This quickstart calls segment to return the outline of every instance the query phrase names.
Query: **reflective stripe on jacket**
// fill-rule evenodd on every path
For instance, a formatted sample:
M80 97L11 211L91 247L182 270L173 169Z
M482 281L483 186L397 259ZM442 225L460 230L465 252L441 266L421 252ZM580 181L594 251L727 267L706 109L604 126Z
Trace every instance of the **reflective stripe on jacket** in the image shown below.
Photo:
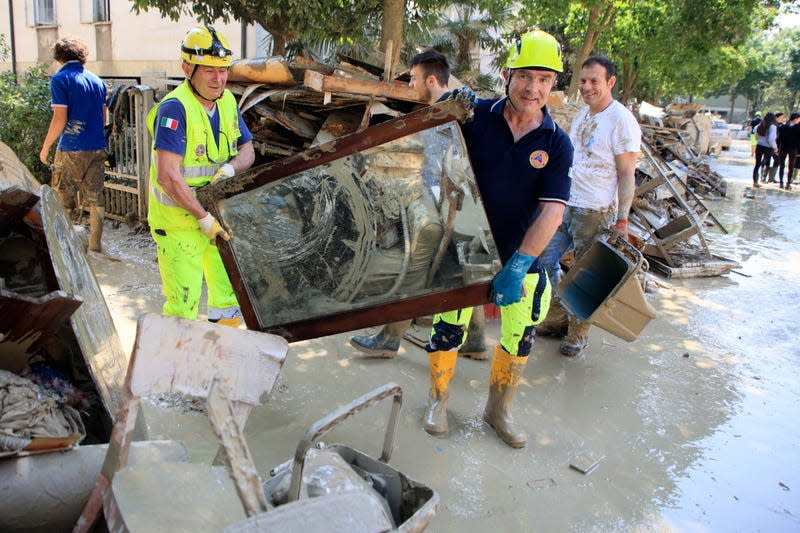
M227 88L217 103L220 120L220 133L219 138L223 146L217 145L206 110L193 94L188 82L184 82L165 96L162 100L177 99L183 106L186 117L186 149L180 167L181 174L189 187L199 187L207 184L220 166L236 156L239 136L238 109L234 95ZM160 186L157 179L155 140L154 130L158 104L148 113L147 126L153 140L150 168L150 188L148 212L148 221L151 227L156 229L195 230L199 229L196 218L184 209L176 205Z

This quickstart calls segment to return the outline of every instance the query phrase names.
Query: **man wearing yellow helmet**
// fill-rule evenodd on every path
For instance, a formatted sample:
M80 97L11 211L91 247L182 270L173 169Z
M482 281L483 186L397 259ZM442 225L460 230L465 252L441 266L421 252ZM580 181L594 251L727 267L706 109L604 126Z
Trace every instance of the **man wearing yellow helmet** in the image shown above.
M494 303L501 309L501 338L492 358L489 394L483 417L505 443L514 448L526 446L526 433L515 425L511 412L511 402L518 387L534 341L535 325L545 318L552 290L546 272L537 259L560 223L570 192L569 170L572 163L573 150L568 135L556 125L546 107L548 96L563 68L560 45L551 35L538 30L522 35L511 48L504 75L506 82L506 96L499 99L477 101L473 120L462 127L477 183L494 239L504 266L492 283ZM424 420L425 430L434 436L448 432L447 407L449 381L454 376L458 348L464 341L464 333L472 312L471 308L437 314L427 347L431 382L429 400Z
M153 138L153 151L151 159L148 221L157 246L158 262L162 280L162 291L166 299L163 309L164 314L192 319L197 317L204 276L208 287L208 320L236 326L242 321L239 306L215 244L216 237L230 238L215 218L202 207L195 196L194 189L250 168L254 160L252 137L240 114L233 94L225 88L231 59L231 51L225 38L211 26L198 26L188 31L181 45L182 70L186 78L183 83L164 97L148 116L148 127Z

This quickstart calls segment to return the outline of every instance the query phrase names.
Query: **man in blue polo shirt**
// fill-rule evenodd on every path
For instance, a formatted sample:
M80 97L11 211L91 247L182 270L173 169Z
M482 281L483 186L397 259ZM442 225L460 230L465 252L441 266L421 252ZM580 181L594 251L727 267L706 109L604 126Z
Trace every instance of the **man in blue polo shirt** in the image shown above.
M473 121L463 125L463 132L487 217L504 267L492 282L493 298L501 313L501 339L493 354L489 395L483 417L505 443L514 448L526 446L526 433L515 426L510 410L514 393L518 387L534 341L535 325L543 320L549 306L551 288L544 267L536 261L559 225L570 191L569 169L572 163L573 149L568 136L555 123L549 114L546 105L549 94L563 65L560 45L550 34L537 30L521 36L511 48L504 75L506 82L506 97L494 100L478 100ZM472 308L436 314L428 348L431 383L429 401L424 420L425 431L435 436L448 432L447 412L448 386L455 370L458 349L471 315Z
M41 162L49 166L49 153L54 141L58 141L52 169L52 185L69 215L76 206L76 195L79 191L83 207L88 207L90 218L89 250L101 251L102 226L104 215L104 163L106 156L106 142L103 130L107 110L105 105L106 87L99 77L84 68L88 55L87 46L78 38L66 37L59 40L53 45L54 59L64 65L50 80L53 115L39 155Z

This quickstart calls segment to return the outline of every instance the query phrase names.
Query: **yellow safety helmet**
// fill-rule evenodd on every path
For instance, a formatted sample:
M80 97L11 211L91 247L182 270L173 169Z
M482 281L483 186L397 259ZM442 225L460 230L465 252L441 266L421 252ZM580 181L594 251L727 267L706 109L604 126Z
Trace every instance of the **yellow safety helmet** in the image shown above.
M207 25L192 28L188 31L181 44L181 58L188 63L196 65L201 65L215 67L229 67L232 62L232 52L225 37L217 33L213 26Z
M511 47L505 67L509 69L532 68L549 70L561 73L563 70L563 63L561 46L553 36L541 30L534 30L520 36Z

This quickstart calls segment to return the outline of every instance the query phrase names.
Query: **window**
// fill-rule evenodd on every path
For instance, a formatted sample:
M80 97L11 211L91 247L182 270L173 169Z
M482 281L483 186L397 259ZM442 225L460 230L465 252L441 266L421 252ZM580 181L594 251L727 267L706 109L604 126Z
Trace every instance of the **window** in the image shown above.
M110 15L109 0L80 0L80 23L89 23L106 22L110 21Z
M55 14L55 0L34 0L33 3L34 26L55 25L56 23Z
M106 22L110 20L109 15L109 0L93 0L94 10L94 22Z

